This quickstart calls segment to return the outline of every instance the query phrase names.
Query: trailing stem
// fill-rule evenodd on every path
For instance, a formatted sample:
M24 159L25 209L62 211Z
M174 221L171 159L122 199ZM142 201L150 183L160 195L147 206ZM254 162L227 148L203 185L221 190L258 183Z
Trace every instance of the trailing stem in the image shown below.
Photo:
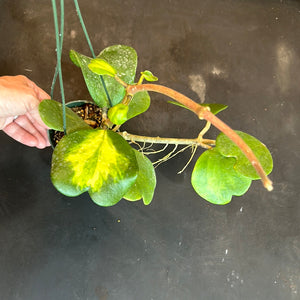
M131 134L125 131L121 132L118 133L125 139L131 141L148 143L153 144L168 144L183 145L200 146L203 148L208 149L212 148L210 147L216 144L214 140L206 139L202 139L202 136L199 135L197 138L193 139L168 138L156 137L152 137L137 135Z
M269 191L273 190L272 182L266 174L257 158L253 152L250 148L236 132L212 113L210 111L207 107L204 107L182 94L174 90L167 87L161 85L151 84L141 84L137 85L128 85L126 88L127 94L132 95L142 91L150 91L159 93L167 96L182 104L190 110L194 112L200 119L204 119L212 124L227 136L238 146L248 159L251 163L260 177L265 188Z

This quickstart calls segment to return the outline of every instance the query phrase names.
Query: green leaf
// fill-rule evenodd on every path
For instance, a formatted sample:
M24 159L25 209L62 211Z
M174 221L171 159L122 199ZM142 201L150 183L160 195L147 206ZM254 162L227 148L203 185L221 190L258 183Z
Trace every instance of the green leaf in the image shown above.
M135 181L138 173L138 167L134 151L124 139L119 134L108 130L97 129L95 130L83 130L75 132L66 136L59 142L54 151L52 159L51 179L55 187L62 193L67 196L76 196L86 191L88 191L93 201L99 205L104 206L110 206L119 202Z
M128 105L122 104L124 103L120 103L112 107L108 110L108 117L112 123L117 125L121 125L127 121L128 119L127 114L129 109Z
M133 84L135 76L137 64L137 55L134 49L128 46L114 45L103 50L97 57L104 60L116 70L118 77L128 84ZM100 76L92 72L88 67L92 59L88 57L71 50L70 57L74 64L81 68L85 81L91 96L98 106L103 107L110 107L110 104L107 98L104 88L103 88ZM104 80L113 105L115 105L121 102L125 95L125 88L121 85L112 77L105 77Z
M236 162L235 167L236 171L243 175L252 179L260 179L256 171L244 154L238 147L238 146L229 139L225 134L220 133L216 140L216 146L218 150L223 156L236 158ZM273 166L273 162L272 157L269 151L265 145L258 140L252 136L240 131L235 131L246 143L251 149L260 162L264 170L267 175L272 172Z
M70 57L72 61L76 66L80 67L86 84L89 92L92 98L96 104L100 107L109 107L109 102L105 93L105 91L102 84L100 76L92 72L88 67L89 63L90 65L91 58L84 55L80 54L73 50L71 50L70 53Z
M166 101L169 103L180 107L184 108L188 110L191 110L184 105L180 103L175 101L169 100L170 101Z
M50 128L56 130L60 131L64 131L63 126L63 109L62 104L54 100L43 100L39 105L39 113L43 122ZM71 108L66 107L66 124L67 134L80 130L85 129L93 129L89 125L84 122L77 114L70 109Z
M201 105L205 107L209 107L211 112L215 115L224 110L228 107L227 105L214 103L208 104L210 103L202 103Z
M209 107L211 112L215 115L224 110L228 107L227 105L212 103L213 104L203 103L202 102L201 106L208 107ZM181 107L189 110L189 108L188 108L184 105L175 101L168 101L168 103L179 106Z
M91 71L99 75L107 75L113 77L115 76L117 72L116 71L111 65L104 60L103 59L95 58L97 59L92 59L88 67Z
M225 157L219 153L215 148L204 152L199 158L196 163L193 171L191 180L193 188L203 198L211 203L223 205L230 202L233 195L239 196L244 194L247 191L251 184L251 179L247 178L235 171L234 167L235 163L235 159Z
M152 74L152 72L148 70L146 70L142 72L141 73L145 79L146 80L150 82L153 82L158 80L158 78Z
M149 108L150 104L150 97L148 93L149 92L144 91L143 92L139 92L135 94L129 104L127 105L120 103L110 108L108 112L108 117L112 123L116 124L117 125L121 125L127 121L128 120L144 112Z
M136 157L139 169L138 176L135 182L128 192L125 194L124 198L131 201L136 201L142 198L145 205L147 205L151 203L153 196L156 184L156 177L154 168L151 162L145 155L138 151L134 150Z
M143 91L135 94L128 106L129 106L128 114L127 115L128 119L130 119L144 112L149 108L150 104L150 97L148 92L144 91Z

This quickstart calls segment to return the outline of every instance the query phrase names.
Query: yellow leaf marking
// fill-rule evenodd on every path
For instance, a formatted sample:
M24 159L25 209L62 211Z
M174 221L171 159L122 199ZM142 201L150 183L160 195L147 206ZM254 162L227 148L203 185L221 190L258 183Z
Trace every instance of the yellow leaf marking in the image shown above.
M91 188L92 192L100 189L103 184L108 181L117 182L124 177L122 170L126 170L130 162L127 157L119 153L108 135L107 131L102 130L98 130L96 136L94 130L85 137L85 142L74 146L69 153L65 156L66 161L70 163L74 172L73 183L81 189L85 189L87 186Z

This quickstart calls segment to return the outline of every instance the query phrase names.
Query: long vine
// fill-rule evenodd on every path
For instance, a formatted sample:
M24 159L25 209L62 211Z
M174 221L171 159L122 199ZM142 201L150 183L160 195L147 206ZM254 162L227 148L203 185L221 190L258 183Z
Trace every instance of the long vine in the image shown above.
M193 112L201 119L205 119L212 124L231 139L242 151L246 156L256 170L261 179L264 186L268 191L272 191L273 189L272 181L267 176L259 161L249 146L245 143L241 137L226 124L213 114L210 111L207 107L204 107L182 94L167 87L161 85L147 84L143 84L139 85L131 85L127 86L127 92L129 95L133 95L139 92L144 91L150 91L155 92L166 95L182 104Z

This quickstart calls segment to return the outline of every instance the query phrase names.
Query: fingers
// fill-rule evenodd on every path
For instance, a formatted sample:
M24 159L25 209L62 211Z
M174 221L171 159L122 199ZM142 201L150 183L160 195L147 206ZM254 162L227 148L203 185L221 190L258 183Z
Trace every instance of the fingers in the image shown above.
M26 112L26 115L31 122L32 123L36 126L36 124L39 124L41 128L45 129L49 129L49 127L45 125L45 124L42 120L39 113L38 109L33 109L33 110L28 112L27 114Z
M22 128L28 132L37 139L38 142L36 146L38 148L43 148L47 146L49 146L48 140L47 133L46 129L37 122L36 121L29 118L30 114L26 114L28 115L18 117L14 122L16 123Z
M39 115L38 106L43 99L49 99L50 97L46 92L41 89L33 82L23 75L16 76L4 76L0 77L0 87L1 91L0 96L0 128L10 136L16 140L28 146L34 146L38 148L43 148L49 145L47 134L47 126L42 121ZM15 120L14 119L16 115L20 116Z
M34 147L38 145L38 143L37 139L28 132L18 125L17 123L13 122L12 122L3 129L4 132L11 137L17 141L25 145L32 147Z
M7 125L13 121L13 117L7 118L1 118L0 116L0 130L1 130L7 126Z
M26 115L29 120L38 131L41 136L43 137L46 142L46 146L50 146L49 140L48 137L47 130L49 129L42 121L38 113L35 114L31 113L26 114Z
M48 139L46 135L46 131L44 128L40 129L38 124L33 125L29 119L25 116L20 116L13 122L6 126L3 130L5 133L15 139L15 140L28 146L40 148L41 149L49 146Z

